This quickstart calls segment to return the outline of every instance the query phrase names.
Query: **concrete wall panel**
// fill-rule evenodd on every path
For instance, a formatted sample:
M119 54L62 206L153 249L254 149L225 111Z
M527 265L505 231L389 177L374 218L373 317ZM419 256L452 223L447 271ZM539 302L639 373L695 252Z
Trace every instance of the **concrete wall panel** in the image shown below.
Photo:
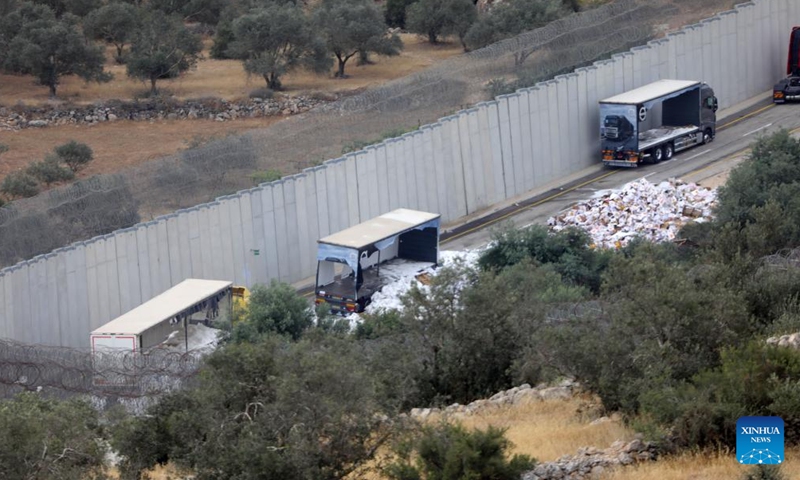
M434 152L433 128L427 124L420 129L421 133L423 159L427 202L426 211L438 213L442 210L439 203L438 185L436 175L436 159ZM386 212L380 211L381 214Z
M17 332L17 325L24 325L24 322L18 320L15 311L15 307L17 302L14 290L16 278L14 273L16 270L13 266L2 271L4 279L3 287L4 300L2 305L0 305L0 314L2 314L2 319L5 326L5 338L20 340L22 335Z
M544 177L540 180L540 184L546 183L555 176L553 153L551 145L552 138L551 133L551 128L558 128L553 126L557 121L558 116L557 105L557 98L551 98L552 91L551 86L546 82L542 82L536 85L538 89L537 94L539 102L539 120L537 123L539 130L539 136L540 144L539 149L541 153ZM551 108L553 109L551 116Z
M56 345L68 346L63 332L64 328L70 323L69 320L63 321L64 317L60 309L59 300L59 291L62 287L67 290L68 286L60 286L58 276L58 269L59 261L56 254L51 252L45 256L45 266L47 274L47 284L42 296L42 300L46 303L47 309L47 313L51 321L48 326L59 340ZM80 319L91 327L91 303L95 299L91 297L97 293L89 289L88 275L90 271L87 263L87 268L84 273L87 277L87 283L81 286L85 289L81 294L82 300L86 306L87 310L84 319ZM81 242L81 247L85 250L84 255L86 258L86 251L87 247ZM84 345L88 338L88 332L83 339ZM58 319L58 322L52 322L52 319ZM90 327L84 333L91 331Z
M378 212L387 212L391 210L389 196L389 186L391 182L388 175L387 156L387 148L385 142L376 146L375 153L376 165L375 163L377 182L376 186L378 194ZM437 162L438 158L434 154L433 163ZM434 149L435 153L441 151L440 149Z
M430 210L429 205L428 197L430 193L427 186L426 173L426 166L424 162L424 153L423 136L421 131L418 130L408 135L407 140L412 149L412 153L410 158L413 159L410 164L413 165L414 179L416 187L417 209L425 211ZM365 216L362 221L369 220Z
M102 318L100 302L99 271L97 255L98 243L96 239L84 242L87 267L87 289L89 312L89 321L92 325L100 323ZM52 276L53 287L48 289L57 303L58 297L56 272L57 260L53 254L53 258L48 258L48 262L53 261L49 271ZM60 318L59 314L52 318Z
M498 111L498 103L495 101L485 103L488 126L489 124L489 157L485 160L490 162L493 173L493 178L494 184L493 188L495 196L490 200L493 204L509 198L505 187L506 181L506 176L502 150L502 141L500 131Z
M579 90L579 75L575 73L566 74L564 81L566 84L567 93L566 100L566 108L568 127L574 129L576 125L582 125L579 109L579 104L585 101L585 79L584 84ZM563 160L565 165L570 165L571 170L578 170L584 166L580 154L581 137L584 133L579 130L575 135L575 140L566 142L567 149L566 150L568 157Z
M279 280L289 282L291 277L291 268L290 264L292 259L289 255L289 251L287 229L286 210L284 201L284 186L282 181L273 182L273 199L275 222L275 233L278 263L279 269Z
M136 238L136 256L139 269L139 284L141 299L148 299L152 298L152 283L150 271L150 257L148 248L147 227L145 224L138 224L134 226Z
M368 158L368 154L365 150L354 153L355 159L356 176L354 177L357 183L357 198L359 205L359 212L366 218L372 218L370 215L370 205L377 201L377 193L374 199L370 196L370 183L376 183L375 173L373 169L374 162L371 163Z
M522 191L517 188L519 187L515 178L514 158L511 134L511 128L510 109L508 96L505 95L496 97L497 106L499 131L500 135L500 147L503 164L504 178L504 182L507 198L511 198L516 196Z
M80 309L80 299L85 290L85 282L81 281L82 273L85 273L85 256L75 248L71 246L65 249L60 255L66 257L67 296L68 314L73 321L69 321L68 328L63 328L60 334L51 330L43 335L42 342L52 345L57 345L62 341L68 345L76 347L88 347L88 339L82 334L93 329L86 317L82 317Z
M208 204L203 204L196 207L196 214L198 229L199 240L198 253L199 272L195 267L195 275L199 275L199 278L206 279L218 279L213 269L213 260L214 254L211 246L210 221Z
M532 120L530 108L530 89L526 88L518 91L519 99L519 125L521 148L521 160L523 175L523 179L522 186L525 192L534 187L533 148L532 139L530 133Z
M486 184L487 182L486 172L484 169L484 164L482 157L484 136L479 123L478 108L473 108L466 111L469 136L471 160L471 168L473 179L473 183L475 190L475 210L479 210L489 206ZM486 126L488 130L488 123Z
M286 240L288 256L288 282L296 282L301 278L300 271L300 246L299 229L298 225L299 221L296 190L295 186L296 182L296 176L292 176L284 179L283 186L284 205L286 220Z
M399 185L398 167L396 157L396 147L397 141L394 139L389 139L383 142L385 153L387 184L386 186L388 199L388 210L399 208L400 202L399 198L401 189Z
M162 291L162 285L164 281L161 275L161 266L159 262L158 243L158 235L157 226L158 222L154 221L150 221L142 225L141 229L146 239L138 241L140 252L140 265L147 261L147 266L149 282L142 282L142 292L145 297L149 298L153 297ZM142 254L143 247L145 252L144 257Z
M188 239L190 263L191 263L190 278L203 278L203 265L202 249L200 239L200 225L197 206L189 209L186 213L188 227L189 241Z
M274 202L274 183L262 186L261 196L264 231L264 252L266 263L266 279L280 279L279 255ZM327 183L327 175L325 180ZM326 170L331 170L327 167Z
M477 200L475 192L474 170L471 168L472 164L472 159L471 146L469 136L469 120L466 113L462 110L455 118L455 123L457 126L457 133L459 141L461 162L463 175L465 201L468 214L476 211L476 204Z
M373 218L381 214L379 188L377 151L374 146L369 146L366 151L366 158L358 165L359 169L359 180L363 179L367 181L366 186L359 182L359 195L362 199L367 193L368 202L365 206L366 210L362 209L361 212L366 211L366 219ZM366 177L363 176L361 169L362 166L366 167Z
M159 217L156 221L157 238L158 238L157 248L159 259L159 266L160 288L154 293L158 294L164 291L172 285L172 267L170 253L169 233L167 221L165 217Z
M176 284L188 278L192 278L192 265L191 246L189 222L189 212L187 208L176 212L177 235L179 263L180 266L179 275L175 281Z
M241 210L242 199L238 193L227 197L225 203L228 208L228 213L230 219L231 250L233 255L234 275L230 280L236 284L241 285L246 285L247 267L245 256L245 249L243 229L243 222Z
M443 150L443 140L442 136L443 126L438 122L431 125L430 131L431 141L431 149L433 157L432 162L434 176L432 180L435 186L434 194L436 198L437 209L442 217L442 221L447 222L453 218L449 210L448 196L451 195L451 186L447 184L446 175L447 162L444 157ZM389 211L388 207L385 211Z
M329 168L324 165L308 169L314 176L316 186L315 191L318 232L318 239L331 234L330 223L330 217L328 200L328 184L326 172Z
M574 150L576 165L580 168L585 167L594 162L594 158L590 157L589 152L591 149L589 132L593 131L592 125L589 121L589 112L596 103L596 99L589 100L594 88L594 78L590 78L589 71L594 69L594 67L577 69L576 85L577 91L577 113L576 117L579 128L577 130L577 139Z
M119 278L119 270L116 255L116 236L112 234L104 236L105 242L106 268L109 284L109 319L112 319L124 313L121 308Z
M268 274L263 206L262 196L266 188L265 186L261 186L251 190L250 200L253 219L252 229L253 239L253 247L256 251L253 254L253 261L254 267L251 273L251 281L254 283L267 284L269 279ZM315 216L314 220L316 223L317 219Z
M572 125L570 124L569 111L569 104L571 100L567 88L567 83L563 75L555 84L557 96L558 120L558 130L553 141L557 146L557 152L553 153L558 162L558 167L559 177L570 170L569 145L571 144L570 137L567 133L571 131Z
M351 153L345 156L344 166L345 168L345 177L347 180L347 188L343 189L342 195L346 196L348 216L343 229L361 222L361 215L359 207L359 201L358 174L356 164L356 155Z
M316 268L316 249L317 241L320 237L319 230L317 204L316 181L315 175L309 171L305 171L305 174L297 177L296 189L298 197L298 217L300 220L299 227L305 225L305 229L299 228L299 233L301 245L301 264L303 275L307 277L309 272L314 272Z
M452 169L450 170L452 177L452 184L457 189L456 194L452 197L455 202L455 210L459 212L460 216L468 215L467 190L467 184L465 171L466 167L465 160L462 154L460 127L459 116L450 116L447 121L449 128L449 133L451 146L450 150L452 161Z
M543 156L542 141L540 133L541 128L540 126L542 115L540 107L540 92L538 87L532 87L528 89L528 96L529 110L531 117L528 134L531 146L532 184L530 188L534 188L543 183L546 174L544 168L546 164L546 160Z
M726 61L729 58L733 58L736 50L736 18L737 14L733 11L728 11L720 14L720 35L718 43L720 46L720 68L718 84L711 86L715 89L719 102L719 107L722 109L732 105L731 100L735 94L734 78L730 78L736 67L733 62Z
M116 258L118 274L117 282L119 286L119 292L120 310L125 313L132 308L131 291L132 289L129 280L129 272L133 267L130 263L128 256L128 250L127 246L128 240L128 229L114 232L115 242L115 251L112 256Z
M239 204L242 221L242 241L243 263L244 267L243 272L243 284L249 288L255 283L254 278L254 272L257 268L257 257L255 254L256 247L254 243L254 221L252 207L252 199L253 195L252 189L240 192L240 200Z
M514 191L519 195L527 190L525 185L524 158L522 143L521 116L520 106L521 102L521 96L517 93L503 96L508 103L509 121L508 125L511 149L510 154L512 162L513 173Z
M45 320L41 302L38 299L39 293L43 288L41 284L44 283L46 272L42 254L30 260L27 264L27 279L28 283L23 300L28 303L30 308L27 320L29 327L29 338L31 343L44 344L51 344L51 339L49 333L44 327Z

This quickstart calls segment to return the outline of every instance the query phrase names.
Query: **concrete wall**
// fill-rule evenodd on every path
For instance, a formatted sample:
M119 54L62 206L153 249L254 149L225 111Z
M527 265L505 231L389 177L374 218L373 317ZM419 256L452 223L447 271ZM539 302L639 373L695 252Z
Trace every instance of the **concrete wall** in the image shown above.
M0 337L32 343L88 348L88 332L187 278L220 279L250 286L276 279L292 283L314 275L316 239L399 207L439 212L446 224L598 162L598 100L661 78L705 80L715 88L722 110L766 90L782 77L790 27L800 23L800 3L795 0L761 0L750 2L657 40L568 74L470 108L409 133L286 178L84 242L80 242L0 271Z

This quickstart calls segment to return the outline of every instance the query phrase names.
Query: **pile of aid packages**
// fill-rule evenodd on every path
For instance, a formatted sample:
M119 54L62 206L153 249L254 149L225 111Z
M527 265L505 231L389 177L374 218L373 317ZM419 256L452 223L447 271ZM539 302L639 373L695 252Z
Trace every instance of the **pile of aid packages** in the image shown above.
M570 226L577 226L586 230L591 236L596 247L609 248L621 248L637 235L656 242L673 240L682 226L690 221L702 222L711 218L716 198L715 190L673 179L655 185L644 178L624 185L621 189L602 192L590 200L580 203L548 220L548 225L556 232Z

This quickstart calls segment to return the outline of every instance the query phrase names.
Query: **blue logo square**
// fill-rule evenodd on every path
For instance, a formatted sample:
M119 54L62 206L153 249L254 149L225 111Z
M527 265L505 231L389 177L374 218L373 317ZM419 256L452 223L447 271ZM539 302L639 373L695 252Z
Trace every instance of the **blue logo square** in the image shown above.
M784 423L781 417L740 417L737 422L736 429L736 455L738 463L747 465L760 464L781 464L784 460Z

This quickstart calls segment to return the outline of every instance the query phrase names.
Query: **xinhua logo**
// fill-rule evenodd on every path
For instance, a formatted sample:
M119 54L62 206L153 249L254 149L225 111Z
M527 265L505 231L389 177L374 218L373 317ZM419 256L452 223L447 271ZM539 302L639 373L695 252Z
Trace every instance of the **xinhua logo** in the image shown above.
M742 464L782 464L784 459L784 421L779 417L742 417L737 420L736 431L736 451L737 461Z

